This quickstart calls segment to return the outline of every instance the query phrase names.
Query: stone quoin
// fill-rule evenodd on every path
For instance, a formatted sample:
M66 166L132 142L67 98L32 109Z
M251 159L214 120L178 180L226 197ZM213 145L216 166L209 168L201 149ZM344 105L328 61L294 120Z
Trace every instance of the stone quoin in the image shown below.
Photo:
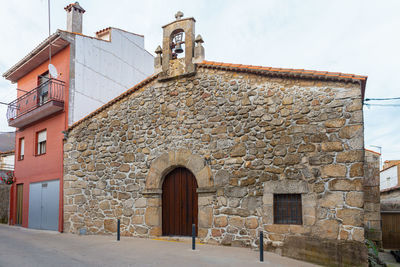
M168 234L163 232L163 185L165 177L177 167L184 168L195 177L197 184L197 213L198 238L206 243L257 248L259 244L259 232L264 231L266 249L280 254L321 264L348 266L367 266L367 252L364 245L364 173L363 99L366 81L366 76L300 70L267 68L205 61L202 36L195 38L193 18L183 18L181 13L173 22L164 26L163 46L156 49L155 67L157 73L143 81L70 127L64 146L64 232L77 233L83 228L90 234L115 234L117 219L121 219L121 236L153 237ZM291 206L290 212L296 213L296 223L279 223L279 198L300 199L297 206ZM174 40L185 40L184 58L176 54ZM174 39L177 33L184 32L183 39Z

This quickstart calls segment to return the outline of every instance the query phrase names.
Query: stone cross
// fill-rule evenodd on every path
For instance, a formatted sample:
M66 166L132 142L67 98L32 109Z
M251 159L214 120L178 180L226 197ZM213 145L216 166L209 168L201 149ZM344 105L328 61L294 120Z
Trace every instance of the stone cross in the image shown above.
M183 12L179 11L175 14L176 21L177 20L181 19L184 15Z

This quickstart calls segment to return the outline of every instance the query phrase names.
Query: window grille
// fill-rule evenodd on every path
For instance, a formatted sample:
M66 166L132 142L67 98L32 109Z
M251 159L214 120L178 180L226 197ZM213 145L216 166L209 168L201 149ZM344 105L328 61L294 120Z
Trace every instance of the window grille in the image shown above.
M274 194L274 224L302 224L302 207L301 194Z

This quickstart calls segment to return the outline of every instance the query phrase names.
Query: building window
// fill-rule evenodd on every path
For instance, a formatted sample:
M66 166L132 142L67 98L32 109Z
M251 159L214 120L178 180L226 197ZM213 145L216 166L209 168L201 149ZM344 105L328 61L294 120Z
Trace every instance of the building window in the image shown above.
M37 155L41 155L46 153L46 146L47 132L45 129L44 131L38 132L37 135Z
M274 224L297 224L302 225L302 207L301 194L274 194L274 199L273 203L274 209Z
M20 138L19 141L19 153L18 158L19 160L23 160L24 158L24 138Z

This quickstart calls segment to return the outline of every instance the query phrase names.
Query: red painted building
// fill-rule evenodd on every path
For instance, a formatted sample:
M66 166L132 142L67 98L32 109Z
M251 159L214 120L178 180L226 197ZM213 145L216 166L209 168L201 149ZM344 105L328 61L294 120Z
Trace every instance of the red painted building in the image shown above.
M32 228L62 231L63 219L63 131L75 122L145 78L153 73L153 57L144 48L144 36L109 27L96 33L96 37L82 35L82 19L85 11L77 2L67 6L67 30L58 30L40 44L20 61L3 74L6 79L17 84L17 99L9 104L7 115L9 126L17 128L15 142L15 174L16 180L11 189L9 224ZM50 62L57 70L57 77L49 76L49 66ZM117 80L122 76L130 78L121 81ZM117 83L117 89L111 92L108 88L116 88Z

